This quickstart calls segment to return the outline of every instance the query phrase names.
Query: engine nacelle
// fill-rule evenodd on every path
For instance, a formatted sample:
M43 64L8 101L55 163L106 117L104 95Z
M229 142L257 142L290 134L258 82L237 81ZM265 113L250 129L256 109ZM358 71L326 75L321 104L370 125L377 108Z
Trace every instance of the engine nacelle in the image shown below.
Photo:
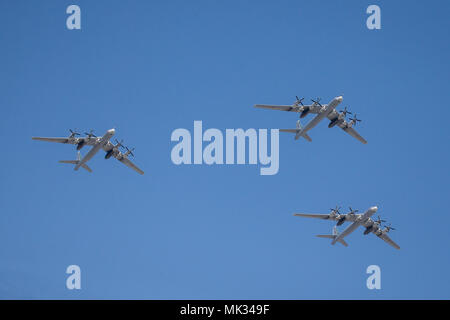
M113 153L113 149L112 149L106 153L105 158L105 159L109 159L112 155Z
M372 225L371 227L367 227L363 234L366 235L370 233L373 229Z
M77 148L75 148L79 151L85 144L85 141L84 140L80 140L82 141L77 144Z
M338 120L338 118L337 118L333 120L328 124L328 128L332 128L333 127L337 124Z
M300 118L304 118L305 117L309 114L310 110L309 106L308 108L307 106L302 112L300 115Z
M343 217L338 220L336 225L338 226L342 225L345 221L346 220L345 217Z

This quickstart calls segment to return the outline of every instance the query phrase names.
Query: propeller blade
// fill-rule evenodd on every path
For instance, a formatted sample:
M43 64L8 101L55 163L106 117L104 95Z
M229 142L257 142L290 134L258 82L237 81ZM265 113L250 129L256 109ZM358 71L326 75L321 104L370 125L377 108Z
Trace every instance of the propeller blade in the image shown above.
M75 136L76 136L81 134L77 132L76 129L72 130L73 129L69 129L70 132L72 137Z
M357 114L355 114L353 118L349 119L352 121L354 121L352 122L356 125L357 122L361 122L362 120L357 118Z
M85 134L89 137L95 137L97 136L93 133L94 131L95 130L90 130L90 132L89 133L85 132Z
M385 226L386 232L388 232L392 230L397 230L395 228L390 225L392 224L387 225Z
M315 103L316 104L317 104L322 107L321 103L320 105L320 100L322 99L318 98L315 100L311 99L311 101Z
M133 150L134 152L134 148L131 149L131 151L128 147L124 146L125 150L126 149L128 154L133 156L134 158Z
M346 116L347 114L351 114L353 113L349 111L348 112L347 107L345 107L344 110L339 111Z
M296 100L295 105L299 106L297 105L302 105L303 107L303 102L301 102L305 99L303 98L300 99L297 95L296 98Z

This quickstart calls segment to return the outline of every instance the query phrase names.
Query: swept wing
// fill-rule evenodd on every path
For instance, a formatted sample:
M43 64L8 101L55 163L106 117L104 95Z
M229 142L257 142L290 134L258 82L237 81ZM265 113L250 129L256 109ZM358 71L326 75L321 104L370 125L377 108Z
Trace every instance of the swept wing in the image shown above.
M253 107L260 108L274 110L286 111L291 112L296 112L300 113L304 111L304 110L308 108L311 110L308 112L318 114L321 108L321 107L315 104L309 105L298 105L300 106L292 105L269 105L257 104Z
M380 235L376 235L380 238L393 247L397 249L401 249L399 248L401 247L392 240L390 238L387 234L388 233L384 232Z
M98 140L99 139L94 137L90 138L88 137L76 138L72 138L52 137L32 137L33 140L43 141L50 142L68 144L73 144L75 145L81 143L83 140L85 145L87 145L91 146L95 144Z

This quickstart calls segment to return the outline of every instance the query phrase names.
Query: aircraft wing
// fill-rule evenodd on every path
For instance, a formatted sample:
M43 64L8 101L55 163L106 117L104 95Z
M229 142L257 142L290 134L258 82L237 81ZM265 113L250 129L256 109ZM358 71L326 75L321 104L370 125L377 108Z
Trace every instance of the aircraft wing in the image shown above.
M299 213L295 213L294 216L304 217L311 218L323 219L324 220L330 219L330 215L328 214L313 214ZM347 214L342 214L340 215L341 219L344 215L346 219L345 221L348 222L353 222L357 220L361 215L362 214L355 214L351 215ZM337 221L337 219L336 218L332 218L332 220Z
M142 175L145 174L143 173L145 172L140 169L131 161L126 157L122 156L123 157L116 157L116 159L117 159L124 164L137 172Z
M298 106L292 105L264 105L258 104L253 107L260 108L274 110L286 111L295 112L301 112L307 108L310 108L310 113L318 113L320 109L321 108L314 105L303 105Z
M353 137L355 138L364 144L367 144L367 142L363 137L358 134L356 130L352 127L342 127L342 129Z
M330 218L330 215L328 214L311 214L299 213L295 213L294 216L304 217L311 218L323 219L326 220Z
M382 234L378 236L380 238L393 247L397 249L400 249L400 247L392 240L390 238L386 233L382 233Z
M82 138L71 138L73 139L68 138L54 137L56 138L50 137L32 137L33 141L34 140L59 143L68 144L77 144L84 140L86 145L94 145L97 140L97 138L90 138L86 137Z
M44 141L50 142L63 143L69 143L70 140L67 138L57 138L39 137L32 137L33 140Z

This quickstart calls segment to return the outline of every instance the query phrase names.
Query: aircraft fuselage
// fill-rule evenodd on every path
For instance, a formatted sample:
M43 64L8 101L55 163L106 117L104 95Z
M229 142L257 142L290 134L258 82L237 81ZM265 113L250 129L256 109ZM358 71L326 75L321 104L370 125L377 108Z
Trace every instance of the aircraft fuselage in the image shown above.
M379 209L375 206L370 208L364 213L364 214L358 217L356 221L355 221L349 226L332 241L333 245L340 240L341 240L348 235L354 231L357 227L361 225L364 226L371 220L370 217Z
M115 133L115 129L111 129L107 131L105 135L98 139L97 143L93 146L89 152L85 155L75 167L74 170L78 170L82 165L83 164L90 160L99 150L103 148L104 145L108 143L108 142L112 137Z
M323 107L319 114L306 125L298 134L300 136L308 131L314 127L324 118L330 113L343 101L343 97L342 96L338 96L333 99L329 104Z

